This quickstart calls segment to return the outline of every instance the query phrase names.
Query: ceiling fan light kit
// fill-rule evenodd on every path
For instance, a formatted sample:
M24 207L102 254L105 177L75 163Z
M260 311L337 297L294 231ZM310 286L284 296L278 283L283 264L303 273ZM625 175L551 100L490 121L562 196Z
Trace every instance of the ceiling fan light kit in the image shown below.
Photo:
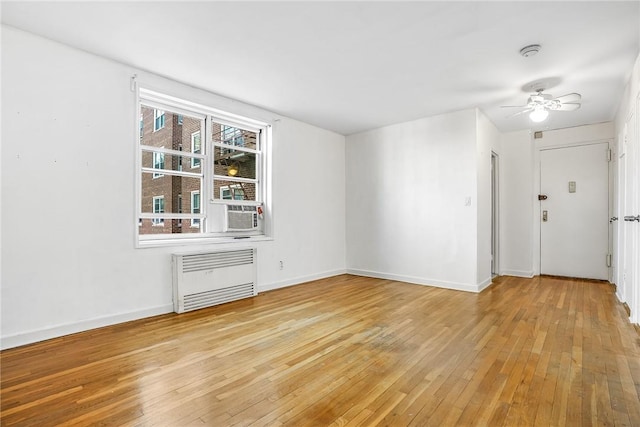
M544 108L544 106L536 106L534 110L530 113L529 117L533 122L537 123L542 122L547 119L548 115L549 115L549 111Z

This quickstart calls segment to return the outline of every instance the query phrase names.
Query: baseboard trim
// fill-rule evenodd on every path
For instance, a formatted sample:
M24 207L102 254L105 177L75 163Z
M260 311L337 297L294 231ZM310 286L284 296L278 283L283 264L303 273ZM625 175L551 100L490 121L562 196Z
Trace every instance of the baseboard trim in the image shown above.
M532 271L509 270L508 270L501 271L501 275L506 276L510 276L528 278L533 278L534 276L534 272Z
M481 292L490 286L493 282L491 277L490 277L477 284L478 290L478 292Z
M333 270L327 271L305 276L301 276L281 281L268 283L263 285L258 285L258 293L282 288L292 286L299 285L308 282L322 279L348 273L346 269L339 269L337 270Z
M410 276L400 275L367 270L353 269L347 269L347 274L398 281L415 284L468 292L478 293L488 286L491 282L489 278L489 283L483 286L437 280L428 279Z
M169 304L146 309L95 318L77 322L54 326L48 328L30 331L0 338L0 349L3 350L46 340L89 330L153 316L169 313L173 311L173 305Z

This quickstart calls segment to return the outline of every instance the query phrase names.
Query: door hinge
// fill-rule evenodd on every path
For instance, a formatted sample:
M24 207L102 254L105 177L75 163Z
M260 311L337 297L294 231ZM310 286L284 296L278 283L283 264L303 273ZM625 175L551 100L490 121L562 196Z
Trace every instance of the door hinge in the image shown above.
M609 163L612 159L612 151L613 150L609 149L607 151L607 160Z
M612 254L607 254L606 257L606 265L607 267L611 267L612 265Z

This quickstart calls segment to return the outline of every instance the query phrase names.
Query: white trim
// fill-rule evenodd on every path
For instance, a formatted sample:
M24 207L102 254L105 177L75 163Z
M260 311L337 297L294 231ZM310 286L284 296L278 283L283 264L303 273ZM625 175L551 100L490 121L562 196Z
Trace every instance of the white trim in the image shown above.
M192 153L184 151L169 149L162 147L156 147L141 144L140 147L142 151L163 153L177 156L188 157L203 159L206 157L204 154L200 154Z
M248 178L234 177L227 176L221 175L213 175L214 180L219 181L237 182L241 182L255 184L259 185L260 181L257 179Z
M243 146L237 146L228 144L220 143L213 141L213 145L214 147L223 148L230 151L239 151L249 153L260 154L260 150L255 149L247 148Z
M313 281L336 276L340 275L347 274L347 270L343 269L339 269L335 270L331 270L318 273L310 275L301 276L294 278L276 282L272 282L268 284L258 284L258 293L264 292L281 288L303 284Z
M503 270L500 275L503 276L510 276L526 278L533 278L534 276L534 272L532 271L511 270Z
M173 304L166 304L139 310L112 315L97 317L76 322L63 324L2 337L0 340L0 349L3 350L37 342L85 331L121 323L169 313L173 312Z
M201 219L205 218L205 214L196 214L174 213L168 213L160 213L156 214L152 213L141 213L140 216L141 219L152 219L156 218L173 219L190 219L197 218Z
M162 176L166 175L173 176L179 176L198 179L202 179L202 174L190 172L184 172L175 170L161 169L150 168L146 167L142 167L140 170L144 173L150 173L157 174L162 171Z
M485 289L489 287L493 282L491 277L489 277L484 280L478 283L477 285L478 291L476 292L481 292Z
M542 151L549 150L565 148L581 146L595 145L603 143L609 143L610 148L614 138L604 138L604 139L581 141L577 141L569 143L561 143L536 147L538 151Z
M229 235L229 232L224 235L211 235L203 233L189 233L179 234L169 234L141 235L139 242L137 242L136 248L170 247L183 246L205 245L216 244L243 244L266 241L274 241L272 237L263 235L262 233L251 235Z
M374 271L355 269L347 269L347 273L355 275L398 281L415 284L435 287L469 292L478 293L487 286L477 285L462 283L444 281L394 274Z
M255 131L259 131L260 129L269 125L269 123L260 121L213 108L205 105L189 101L161 93L145 88L140 87L139 90L141 100L184 109L186 111L200 112L200 114L205 113L214 117L216 122L231 126L238 126L246 130Z

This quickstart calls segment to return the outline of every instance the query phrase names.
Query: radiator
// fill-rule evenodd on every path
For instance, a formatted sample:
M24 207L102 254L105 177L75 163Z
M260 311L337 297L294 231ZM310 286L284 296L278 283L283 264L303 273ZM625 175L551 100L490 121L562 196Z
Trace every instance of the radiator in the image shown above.
M174 310L177 314L257 295L256 247L239 249L198 253L178 254L172 254L173 274Z

